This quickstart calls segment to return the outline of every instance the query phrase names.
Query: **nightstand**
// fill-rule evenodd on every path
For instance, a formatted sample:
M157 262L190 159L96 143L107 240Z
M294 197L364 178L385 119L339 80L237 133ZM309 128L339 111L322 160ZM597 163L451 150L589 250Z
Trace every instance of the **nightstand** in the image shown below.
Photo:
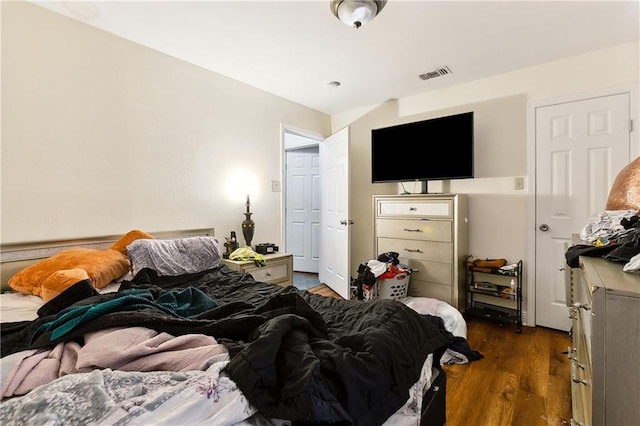
M238 272L250 274L257 281L275 284L282 286L289 286L293 285L293 259L292 254L280 253L263 255L266 262L266 266L257 266L253 260L243 261L232 260L226 259L222 259L223 263L231 269Z

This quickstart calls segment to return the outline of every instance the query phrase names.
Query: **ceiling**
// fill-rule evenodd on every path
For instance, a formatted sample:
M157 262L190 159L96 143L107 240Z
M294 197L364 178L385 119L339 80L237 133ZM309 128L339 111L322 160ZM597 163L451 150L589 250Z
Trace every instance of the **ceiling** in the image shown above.
M640 39L639 1L588 1L430 1L389 1L378 17L360 29L349 28L331 14L329 0L249 1L54 1L32 1L37 4L111 33L327 114L336 114L499 74L586 52ZM447 66L452 73L423 81L417 76ZM339 88L327 84L333 81L340 81Z

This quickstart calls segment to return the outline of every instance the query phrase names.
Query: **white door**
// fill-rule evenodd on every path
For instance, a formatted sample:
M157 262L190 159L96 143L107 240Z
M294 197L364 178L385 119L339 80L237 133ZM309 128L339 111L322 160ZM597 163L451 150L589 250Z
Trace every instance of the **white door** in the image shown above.
M350 252L349 227L350 223L349 200L349 128L346 127L320 143L321 189L322 198L320 220L320 244L319 277L320 282L324 283L345 299L349 299L350 287Z
M579 233L586 224L595 220L600 212L604 211L609 191L617 174L630 160L630 147L631 139L629 130L630 110L629 94L625 93L541 107L535 109L536 189L535 199L536 207L536 325L567 331L570 327L565 294L565 244L571 240L571 235Z
M287 252L293 254L293 271L319 273L319 255L320 203L319 148L316 146L292 150L286 152L286 225L285 231Z

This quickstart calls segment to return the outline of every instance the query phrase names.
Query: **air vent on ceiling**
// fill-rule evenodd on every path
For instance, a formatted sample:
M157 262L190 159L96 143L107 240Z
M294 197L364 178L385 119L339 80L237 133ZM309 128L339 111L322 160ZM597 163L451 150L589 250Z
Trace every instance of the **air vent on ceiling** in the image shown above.
M419 78L423 80L427 80L452 73L449 67L445 66L443 67L437 68L435 71L429 72L422 74L419 75Z

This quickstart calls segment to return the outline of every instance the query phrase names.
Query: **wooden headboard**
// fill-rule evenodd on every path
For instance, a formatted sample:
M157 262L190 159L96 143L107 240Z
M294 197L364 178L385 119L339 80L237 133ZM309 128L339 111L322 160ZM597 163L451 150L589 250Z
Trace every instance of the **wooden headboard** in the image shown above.
M42 259L47 258L62 250L80 247L96 249L106 249L122 237L124 233L120 235L116 235L67 240L56 240L37 242L4 244L0 245L0 289L2 292L11 290L7 283L12 276L19 271L33 264ZM203 228L201 229L195 229L155 232L148 233L158 239L164 239L183 238L197 236L214 236L214 229L210 228Z

